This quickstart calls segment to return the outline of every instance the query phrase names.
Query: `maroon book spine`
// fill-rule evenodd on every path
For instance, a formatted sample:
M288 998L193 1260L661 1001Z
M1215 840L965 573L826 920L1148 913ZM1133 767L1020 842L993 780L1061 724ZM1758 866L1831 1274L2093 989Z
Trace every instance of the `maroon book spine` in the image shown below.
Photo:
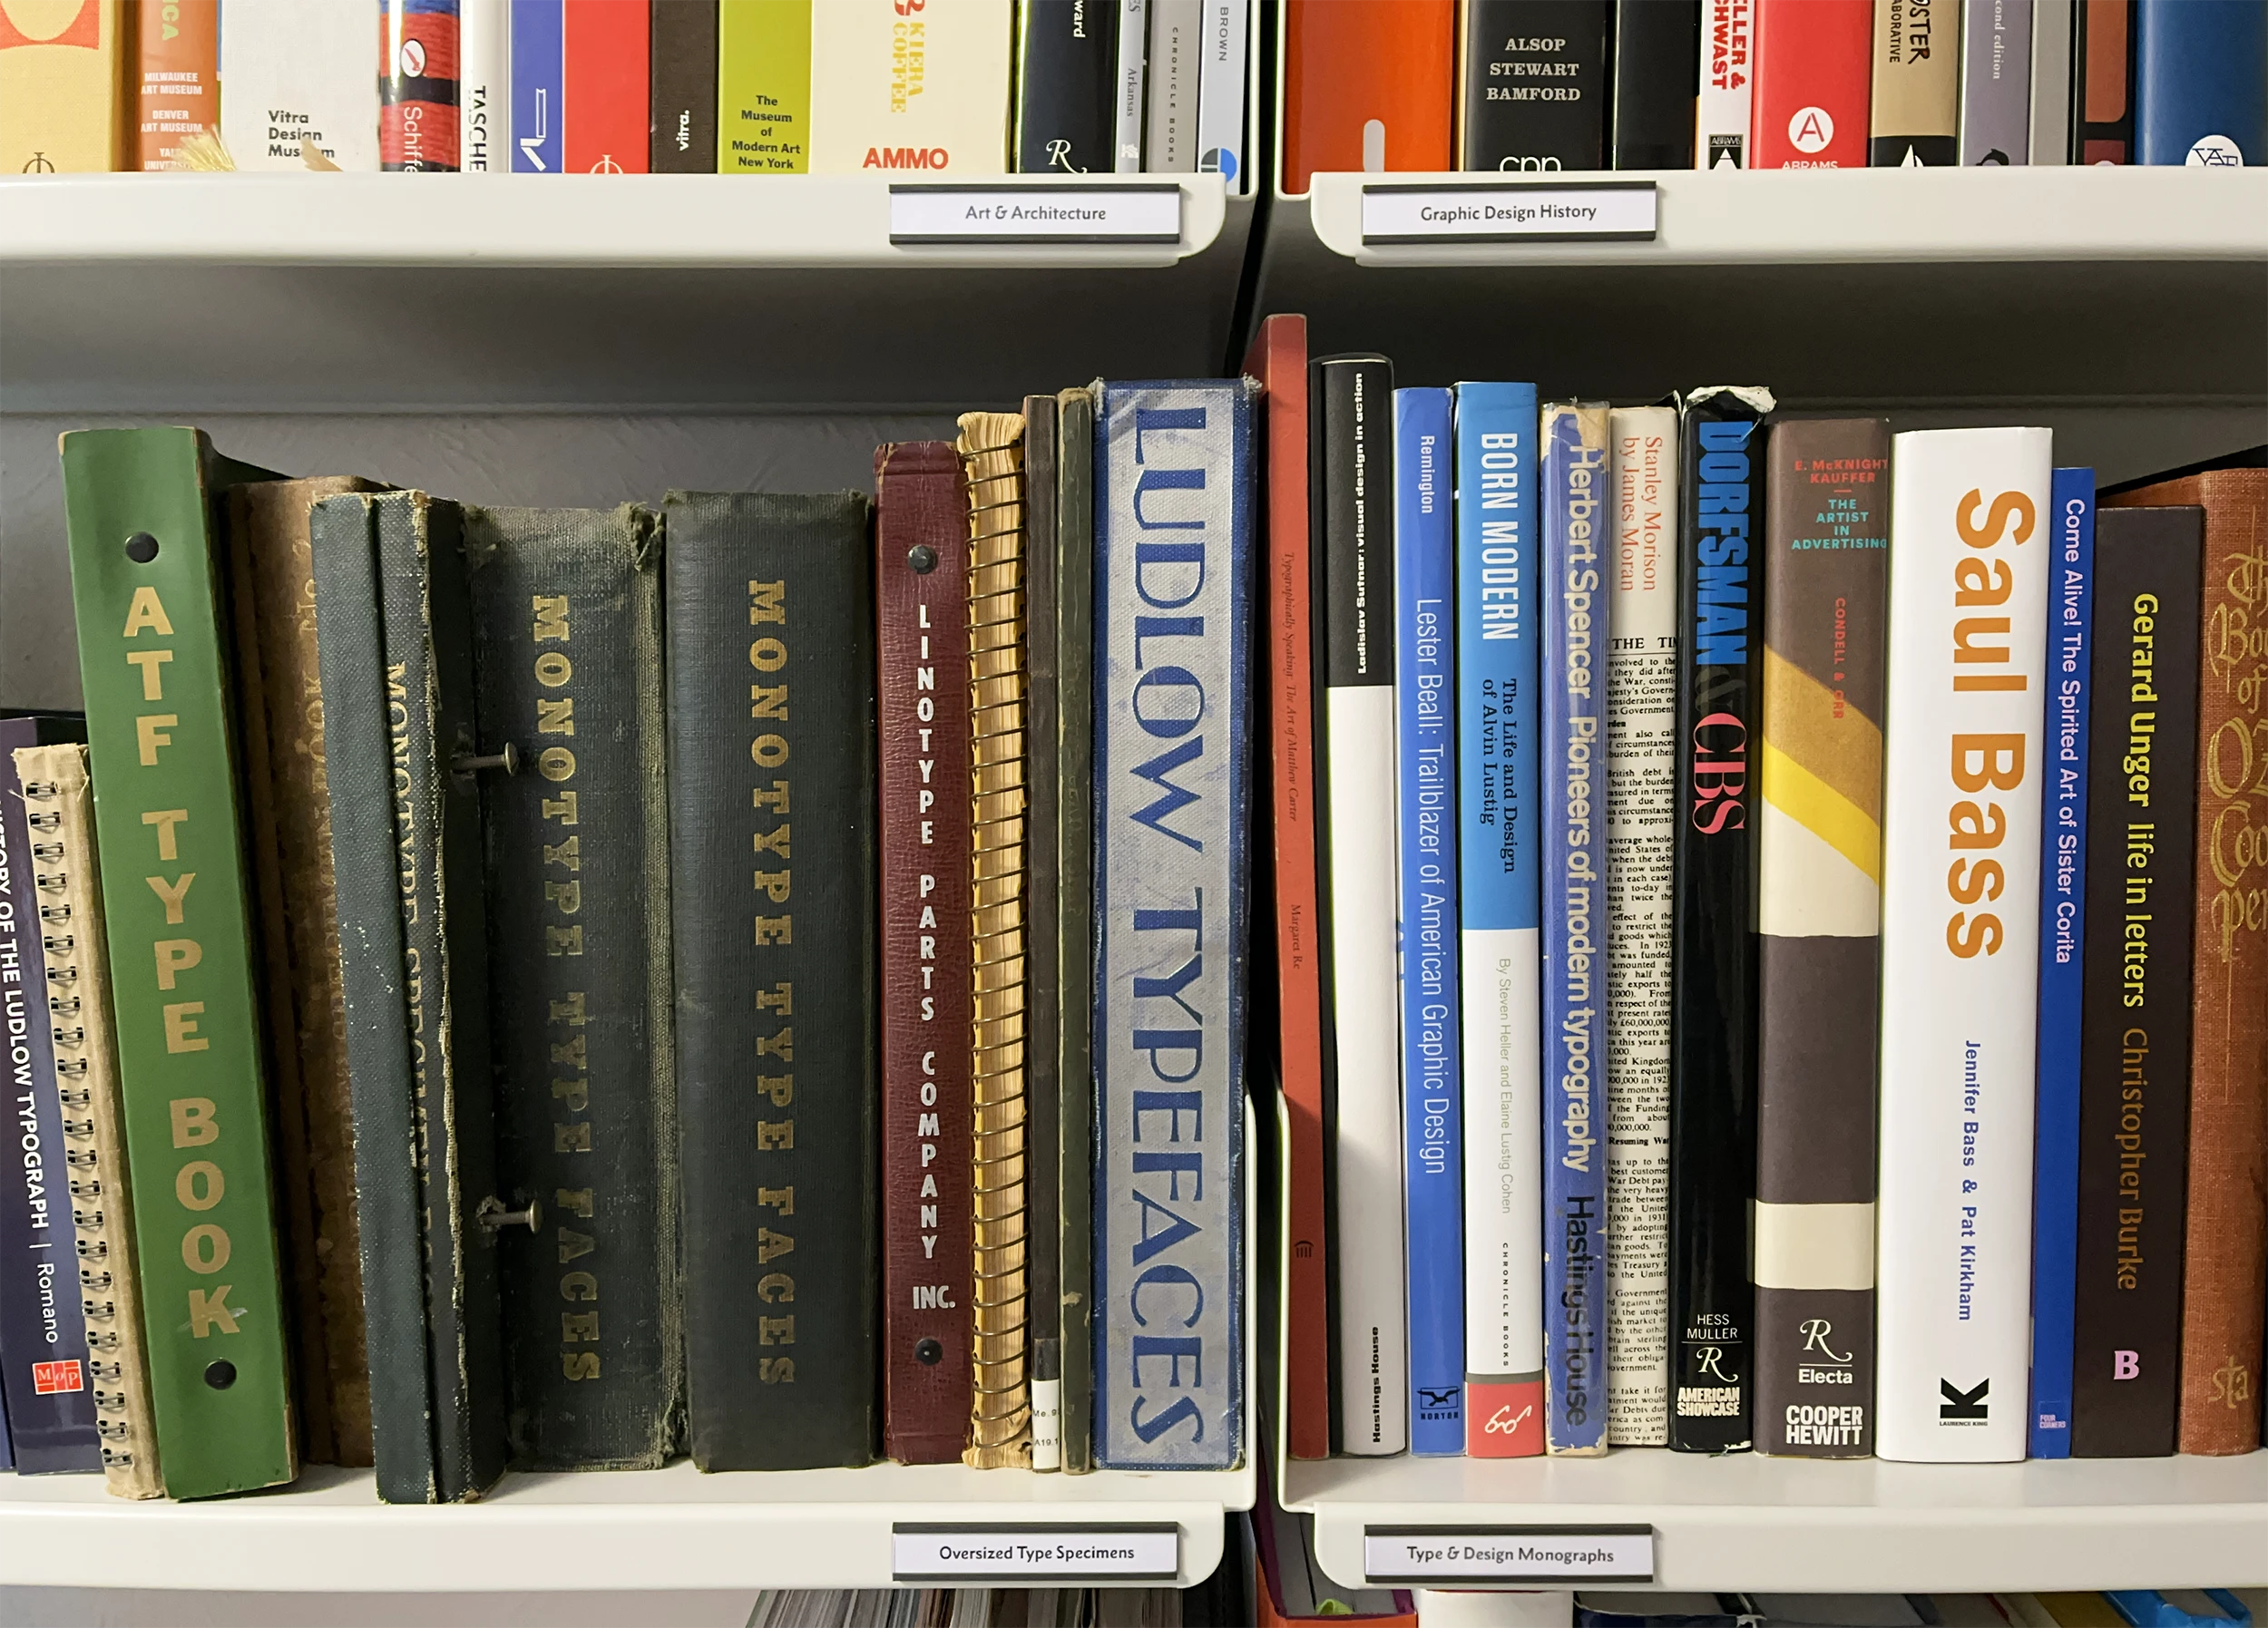
M972 818L968 633L968 507L960 459L950 442L889 444L876 451L876 551L880 820L885 1380L884 1456L906 1463L959 1463L971 1412L973 1272L971 929Z

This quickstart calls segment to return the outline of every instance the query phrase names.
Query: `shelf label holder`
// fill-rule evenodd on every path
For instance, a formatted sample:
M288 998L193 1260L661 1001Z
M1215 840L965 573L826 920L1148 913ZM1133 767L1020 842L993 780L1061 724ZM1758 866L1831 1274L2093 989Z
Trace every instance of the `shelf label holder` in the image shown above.
M1052 1583L1119 1584L1170 1583L1178 1578L1181 1535L1176 1523L897 1523L891 1527L893 1583L904 1584L973 1584L1042 1585Z
M1365 183L1361 197L1362 241L1364 247L1584 241L1651 241L1657 236L1659 210L1657 183L1638 180L1520 180L1427 184Z
M959 245L1179 245L1183 229L1183 194L1178 183L1125 183L1078 187L1051 184L987 183L893 183L889 190L890 242L894 246Z
M1655 1530L1645 1525L1579 1526L1365 1526L1364 1532L1364 1569L1368 1583L1380 1586L1457 1586L1465 1584L1649 1584L1656 1580Z

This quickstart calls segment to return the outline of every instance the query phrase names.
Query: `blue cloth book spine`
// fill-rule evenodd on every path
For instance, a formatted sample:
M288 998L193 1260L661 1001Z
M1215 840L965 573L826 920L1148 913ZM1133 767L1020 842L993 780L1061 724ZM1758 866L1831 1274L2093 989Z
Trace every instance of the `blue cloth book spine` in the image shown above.
M1452 504L1452 395L1446 388L1403 389L1394 394L1396 687L1396 739L1405 1212L1412 1451L1421 1455L1459 1455L1464 1450L1462 1191L1455 722L1455 554Z
M2256 0L2136 0L2134 9L2135 106L2137 162L2146 165L2232 167L2268 163L2268 6Z
M1608 593L1602 541L1608 532L1607 408L1555 403L1542 410L1541 778L1544 1272L1547 1451L1555 1455L1603 1453L1606 1448L1606 1309L1607 815L1605 688Z
M510 169L514 172L562 173L563 165L564 84L563 63L563 0L512 0L509 41L512 152Z
M1535 535L1538 408L1532 384L1467 383L1457 385L1455 418L1458 551L1457 686L1464 1117L1467 1451L1478 1457L1524 1457L1542 1452L1540 914L1537 802L1538 650Z
M2091 468L2060 468L2052 474L2052 551L2044 743L2048 772L2043 789L2043 848L2037 1061L2031 1387L2028 1452L2035 1458L2069 1457L2073 1393L2080 1113L2081 1002L2083 993L2092 582L2094 571L2095 478Z
M1242 1138L1245 1086L1256 560L1252 396L1243 380L1102 385L1095 459L1094 550L1095 1088L1093 1440L1097 1463L1110 1469L1227 1468L1242 1461L1245 1330Z

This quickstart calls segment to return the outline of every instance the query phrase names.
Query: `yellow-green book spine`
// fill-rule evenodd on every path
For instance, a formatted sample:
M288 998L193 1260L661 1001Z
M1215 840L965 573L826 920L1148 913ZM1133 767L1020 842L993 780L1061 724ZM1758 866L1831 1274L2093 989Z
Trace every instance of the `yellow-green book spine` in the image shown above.
M717 169L719 173L807 173L810 153L812 0L720 0L719 11Z

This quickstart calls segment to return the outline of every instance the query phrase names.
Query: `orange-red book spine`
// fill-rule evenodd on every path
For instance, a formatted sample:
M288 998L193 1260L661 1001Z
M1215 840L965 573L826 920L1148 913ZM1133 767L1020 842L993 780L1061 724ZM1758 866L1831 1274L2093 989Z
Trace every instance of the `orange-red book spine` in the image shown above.
M1284 191L1304 195L1315 171L1431 171L1451 169L1456 14L1454 0L1286 0L1284 85Z
M648 5L614 0L569 0L562 10L564 99L570 114L563 125L564 169L569 173L643 173L649 171L650 150L650 16Z
M126 166L142 171L176 170L181 141L202 130L219 130L218 0L143 0L134 7L133 128L126 151Z
M1754 23L1755 63L1749 168L1863 168L1868 166L1873 0L1756 0Z

